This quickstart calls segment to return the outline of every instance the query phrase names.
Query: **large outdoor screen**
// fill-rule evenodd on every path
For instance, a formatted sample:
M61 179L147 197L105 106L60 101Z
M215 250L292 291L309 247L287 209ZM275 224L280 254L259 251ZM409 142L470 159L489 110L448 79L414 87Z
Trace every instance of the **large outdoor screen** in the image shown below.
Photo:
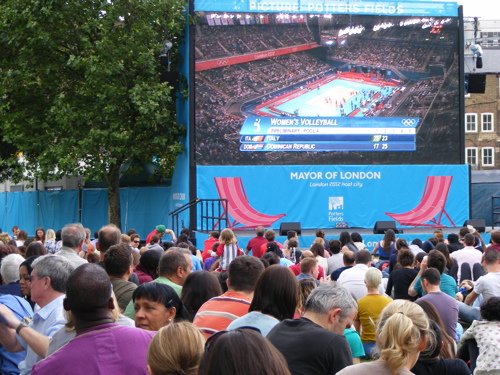
M247 13L199 11L195 13L194 38L195 71L194 80L195 119L194 123L195 161L196 165L277 165L328 164L461 164L461 133L459 61L459 25L457 17L425 17L421 16L290 13Z

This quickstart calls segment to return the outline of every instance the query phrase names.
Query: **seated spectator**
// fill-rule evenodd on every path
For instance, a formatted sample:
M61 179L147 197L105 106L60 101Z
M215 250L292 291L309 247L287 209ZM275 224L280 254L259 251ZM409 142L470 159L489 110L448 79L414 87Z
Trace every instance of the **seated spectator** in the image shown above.
M104 267L111 281L116 298L117 298L120 310L123 312L132 299L132 295L137 286L137 285L132 282L128 281L133 271L132 260L133 262L132 251L126 242L111 246L106 252L104 258Z
M302 254L302 251L298 250L298 241L294 238L292 238L288 240L287 245L283 250L283 255L285 259L289 260L293 263L291 264L296 264L300 262L300 258Z
M208 258L212 257L211 256L212 248L214 244L219 242L219 232L217 231L211 231L209 232L209 236L204 242L204 246L202 254L202 259L204 263Z
M303 316L299 319L285 320L276 325L267 336L269 340L284 356L292 374L335 374L343 368L352 364L352 355L347 341L343 335L344 329L352 324L356 314L357 307L356 303L348 291L344 288L334 286L330 284L323 284L312 291L307 300Z
M324 254L325 250L323 245L319 243L313 243L310 249L318 263L323 269L325 274L328 275L328 265L327 258L324 257Z
M298 236L297 231L293 230L289 230L288 232L287 230L287 240L284 241L283 246L286 249L290 240L294 240L297 241L297 246L294 247L298 247Z
M138 265L134 267L134 272L138 277L140 284L146 283L152 281L158 277L158 272L159 262L161 258L162 254L156 251L145 251L141 256Z
M365 274L365 282L367 291L367 295L366 295L357 301L358 307L358 311L357 316L354 322L356 329L360 334L366 356L370 358L375 346L375 329L377 321L382 311L393 300L380 294L378 289L382 281L382 274L380 270L374 267L367 270Z
M486 250L493 249L495 249L500 252L500 231L498 230L492 230L490 233L490 239L491 245L486 248Z
M188 315L179 297L172 288L167 285L156 283L147 283L139 286L134 292L132 296L132 300L134 308L134 313L135 327L151 331L157 331L162 327L172 323L172 321L188 320Z
M226 329L231 322L241 316L245 315L248 311L253 296L255 285L259 276L264 271L264 266L260 260L251 256L239 256L232 261L229 265L227 282L228 291L219 297L214 297L202 305L198 311L193 322L202 332L207 338L214 333Z
M282 248L283 250L283 245L276 241L275 240L276 234L274 230L270 229L269 229L265 231L265 235L264 235L267 242L261 245L260 252L261 256L262 255L266 252L268 242L275 242L281 250Z
M459 242L459 238L457 234L453 233L450 233L447 237L448 242L447 246L450 254L457 250L459 250L463 248L464 246L463 244Z
M470 375L471 373L465 362L456 358L445 358L441 357L440 347L443 345L442 334L441 329L435 321L429 320L430 329L429 336L433 336L433 338L428 340L428 344L425 350L421 351L417 362L411 370L412 373L416 375Z
M341 244L341 248L343 253L347 250L353 251L355 253L359 250L352 240L351 236L350 235L347 231L344 231L340 233L339 240ZM332 271L334 270L329 270Z
M296 280L299 281L303 279L309 278L314 280L318 287L320 282L317 280L317 276L319 272L318 267L318 263L316 259L314 258L306 258L301 261L300 266L301 273L300 274L296 276Z
M418 253L424 252L422 248L422 241L419 239L417 238L413 240L409 246L409 249L413 254L416 257Z
M391 296L394 287L394 299L401 299L414 300L414 298L408 295L408 288L416 277L418 273L418 271L414 269L414 255L409 249L401 249L398 253L397 263L400 267L392 271L389 275L386 291L387 296Z
M222 375L254 375L258 374L267 375L290 375L286 362L282 354L257 331L250 329L237 329L230 331L222 331L211 336L207 341L205 345L205 352L198 371L198 375L211 375L215 374Z
M422 273L421 278L422 287L425 293L425 295L419 299L424 300L433 304L443 321L445 330L450 337L455 338L456 336L456 330L458 319L458 304L456 300L440 290L440 275L438 270L434 268L428 268Z
M344 266L333 271L331 275L331 279L334 281L337 281L341 273L346 270L352 268L355 264L355 253L351 251L348 251L344 252L342 257L343 263Z
M444 255L446 260L446 264L445 273L450 276L454 278L455 281L457 281L458 268L458 264L457 260L450 257L450 252L449 254L448 246L443 242L441 242L436 245L435 250L439 251Z
M261 248L265 243L266 245L268 241L264 236L265 232L265 228L261 226L260 226L255 229L256 233L256 237L250 239L247 245L245 254L248 254L251 250L252 252L251 256L252 255L258 258L260 258L264 253L265 252L261 252Z
M318 286L315 280L308 278L297 281L297 305L295 314L293 319L298 319L303 315L307 299L312 290Z
M328 246L331 253L331 256L327 259L328 267L329 272L332 273L336 270L344 266L343 257L343 252L341 252L341 248L342 248L341 244L339 240L337 240L333 239L329 241Z
M219 296L223 293L221 286L217 278L213 273L206 271L196 271L188 275L184 284L180 298L189 315L189 321L193 321L196 314L201 306L211 298Z
M276 254L279 258L279 264L286 267L292 266L295 263L293 263L289 260L285 258L282 249L280 249L276 243L272 242L268 242L266 249L266 253L272 252Z
M154 333L129 327L113 324L110 312L114 302L111 296L112 288L108 277L102 268L93 264L87 264L79 267L69 276L66 297L64 301L64 309L71 311L77 336L63 347L41 362L35 365L32 374L37 375L61 373L62 374L97 374L101 373L114 374L126 373L141 374L148 374L145 365L148 345ZM101 356L95 355L96 347L96 342L106 343L105 348L106 360L102 360Z
M351 234L351 238L353 242L359 250L366 249L366 247L361 236L358 232L352 232Z
M242 251L238 248L236 237L231 229L226 228L221 231L219 241L220 239L220 244L215 254L212 253L212 256L217 256L219 259L219 264L218 271L225 272L227 271L230 263L238 256L242 255Z
M313 253L309 250L304 250L306 251L303 251L300 257L300 261L309 257L314 258L314 257ZM300 274L300 263L299 263L289 267L289 268L296 276ZM319 272L317 280L321 280L320 279L325 277L323 268L320 265L318 268Z
M147 360L148 364L147 367L150 375L168 375L173 374L194 375L198 374L198 368L204 352L205 339L199 330L189 322L180 322L168 325L160 329L153 338L149 346Z
M270 330L281 321L285 319L292 319L296 308L297 302L296 284L293 273L287 268L276 265L269 267L262 272L257 281L254 292L252 302L249 308L249 313L238 318L228 325L227 330L231 330L243 327L253 327L259 330L265 338Z
M392 374L405 375L413 374L408 370L414 366L418 358L420 352L425 349L429 327L428 319L421 307L414 303L406 300L395 300L387 306L382 312L377 323L376 336L377 344L380 349L380 358L376 361L367 362L347 367L336 374L341 375Z
M215 257L209 256L204 263L203 268L203 270L210 271L214 270L212 268L217 261L217 267L218 265L219 260ZM218 246L219 248L220 242L215 242L212 246L212 248L211 252L216 253Z
M464 241L465 247L462 249L454 251L450 256L453 259L457 260L458 264L458 269L457 280L460 281L462 280L462 265L467 263L471 271L476 263L481 264L482 256L482 252L474 248L475 236L469 233L464 236ZM473 274L471 278L469 275L464 276L464 279L478 279L480 275L475 275Z
M477 374L495 374L500 372L500 363L498 354L499 350L500 334L500 297L497 296L488 298L481 306L480 311L483 320L474 320L469 328L463 334L461 340L462 346L459 352L459 357L465 361L471 363L470 370Z

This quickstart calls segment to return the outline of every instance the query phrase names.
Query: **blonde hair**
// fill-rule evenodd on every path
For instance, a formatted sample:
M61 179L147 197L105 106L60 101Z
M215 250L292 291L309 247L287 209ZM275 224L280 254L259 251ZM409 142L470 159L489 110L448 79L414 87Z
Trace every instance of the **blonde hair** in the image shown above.
M232 230L228 228L226 228L221 231L219 238L220 243L227 245L228 244L233 244L237 243L236 238Z
M416 303L405 300L395 300L385 307L379 317L377 328L377 342L380 349L380 358L385 361L393 374L397 374L407 363L411 354L418 350L422 337L427 334L429 328L429 324L427 316L423 309ZM429 340L433 337L428 336Z
M51 240L55 240L55 233L53 229L48 229L46 233L45 241Z
M187 375L196 374L204 351L205 340L199 329L189 322L181 322L171 324L161 328L153 338L149 346L147 361L151 369L152 374L157 375L166 375L183 374Z
M382 274L380 270L374 267L371 267L366 271L364 280L367 286L371 288L378 288L382 281Z

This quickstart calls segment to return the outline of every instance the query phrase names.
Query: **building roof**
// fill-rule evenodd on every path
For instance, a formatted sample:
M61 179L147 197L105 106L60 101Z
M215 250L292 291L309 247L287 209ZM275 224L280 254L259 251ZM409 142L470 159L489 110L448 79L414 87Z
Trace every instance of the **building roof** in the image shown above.
M480 69L476 69L476 60L473 60L472 55L468 53L465 54L464 59L465 60L464 69L465 73L486 74L495 74L500 73L500 48L483 48L483 58L482 56L483 67Z

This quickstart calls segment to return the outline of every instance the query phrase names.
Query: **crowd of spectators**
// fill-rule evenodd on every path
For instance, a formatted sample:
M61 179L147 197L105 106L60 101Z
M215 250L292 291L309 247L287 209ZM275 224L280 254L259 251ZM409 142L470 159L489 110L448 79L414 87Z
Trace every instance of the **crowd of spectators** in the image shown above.
M0 235L2 285L0 291L0 372L8 374L78 374L101 373L168 374L362 374L372 370L379 374L474 374L500 372L495 346L500 336L500 231L492 231L490 246L473 227L465 227L447 237L439 229L428 239L414 239L410 245L389 229L371 252L365 247L360 233L343 231L338 238L327 238L324 230L318 229L311 248L298 249L298 232L289 231L285 245L279 243L273 230L259 227L246 248L240 249L233 230L213 231L200 248L191 243L189 230L183 230L177 238L173 231L160 224L147 236L149 246L140 246L140 236L132 230L124 235L115 225L105 225L91 241L81 223L73 223L62 228L53 253L47 253L43 227L30 244L16 245L18 230Z

